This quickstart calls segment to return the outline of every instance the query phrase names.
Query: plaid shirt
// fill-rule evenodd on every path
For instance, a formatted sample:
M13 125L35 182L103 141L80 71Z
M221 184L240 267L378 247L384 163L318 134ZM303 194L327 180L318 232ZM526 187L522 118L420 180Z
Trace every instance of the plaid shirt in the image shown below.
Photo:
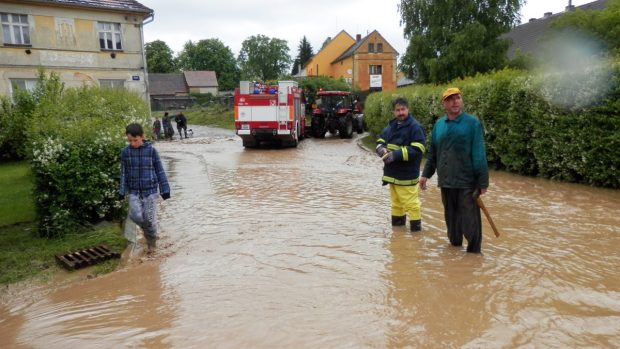
M147 195L157 193L159 185L159 192L162 194L170 193L170 189L167 178L157 151L150 142L146 141L140 148L133 148L128 144L121 152L121 165L119 194L123 196L129 193Z

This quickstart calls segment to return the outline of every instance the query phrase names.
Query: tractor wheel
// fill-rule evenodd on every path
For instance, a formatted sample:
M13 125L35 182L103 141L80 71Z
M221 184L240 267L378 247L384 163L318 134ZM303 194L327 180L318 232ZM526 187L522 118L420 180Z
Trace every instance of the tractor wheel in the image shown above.
M311 128L313 137L318 138L325 138L326 128L325 130L324 123L324 119L318 116L314 116L312 119L311 124Z
M363 117L361 117L356 119L357 125L357 132L358 134L362 134L364 131L364 126Z
M353 120L351 115L347 114L345 117L344 123L339 131L340 135L340 138L351 138L353 133Z

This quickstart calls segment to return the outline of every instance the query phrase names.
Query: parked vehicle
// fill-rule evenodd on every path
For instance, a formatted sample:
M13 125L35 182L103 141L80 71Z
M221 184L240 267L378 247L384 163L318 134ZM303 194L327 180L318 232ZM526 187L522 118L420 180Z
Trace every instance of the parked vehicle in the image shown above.
M311 126L312 135L317 138L324 138L327 131L334 135L339 134L341 138L351 138L354 131L361 133L363 132L363 115L354 102L351 93L346 91L318 91L316 101L317 106L313 111Z
M234 115L236 132L238 136L242 138L244 147L255 147L264 141L277 142L285 146L297 147L299 141L303 139L305 134L305 110L303 92L295 81L279 81L277 85L265 85L241 80L239 88L235 89L234 98Z

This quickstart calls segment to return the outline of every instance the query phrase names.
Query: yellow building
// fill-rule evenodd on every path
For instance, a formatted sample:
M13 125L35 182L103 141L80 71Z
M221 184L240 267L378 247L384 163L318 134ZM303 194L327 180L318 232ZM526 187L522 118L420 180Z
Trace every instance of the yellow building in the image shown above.
M323 75L335 78L343 78L354 87L364 91L392 90L396 88L396 82L397 60L398 52L375 30L363 38L358 34L354 40L347 32L342 31L322 49L305 64L305 76L318 76Z
M146 62L143 49L143 25L152 20L153 11L134 0L97 1L85 0L1 0L0 5L0 19L1 23L0 48L0 95L11 95L15 88L31 89L35 86L38 68L43 67L49 72L56 72L67 87L78 87L85 84L118 88L122 87L138 92L148 101L146 70Z

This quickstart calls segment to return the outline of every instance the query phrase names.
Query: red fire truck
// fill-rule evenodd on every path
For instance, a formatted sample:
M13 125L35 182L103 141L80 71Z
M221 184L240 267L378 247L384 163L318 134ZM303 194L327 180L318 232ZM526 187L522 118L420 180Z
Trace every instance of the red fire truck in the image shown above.
M244 148L256 147L263 141L274 141L286 146L296 147L304 137L305 122L303 94L296 81L279 81L277 85L265 85L241 80L240 87L234 92L234 115L236 132L242 139Z

